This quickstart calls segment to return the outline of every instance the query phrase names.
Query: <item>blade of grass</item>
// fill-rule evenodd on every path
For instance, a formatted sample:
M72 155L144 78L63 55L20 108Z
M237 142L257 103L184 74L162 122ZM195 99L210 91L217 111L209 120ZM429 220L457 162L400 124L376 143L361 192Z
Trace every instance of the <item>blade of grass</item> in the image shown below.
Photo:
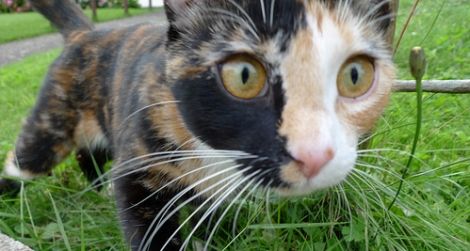
M61 234L64 241L64 243L68 251L70 251L72 250L67 236L66 234L62 220L58 211L54 200L49 190L47 192L52 204L56 218Z
M34 219L32 213L30 209L29 202L27 197L26 192L24 194L25 204L28 215L30 219L30 221L32 228L34 236L34 237L36 240L41 251L43 249L42 245L42 241L38 234L36 226L34 222Z
M288 224L274 224L276 225L268 224L258 224L249 226L248 229L254 229L258 230L261 229L265 230L274 229L282 229L286 230L287 229L308 228L315 228L328 226L349 224L349 222L327 222L323 223L308 223Z

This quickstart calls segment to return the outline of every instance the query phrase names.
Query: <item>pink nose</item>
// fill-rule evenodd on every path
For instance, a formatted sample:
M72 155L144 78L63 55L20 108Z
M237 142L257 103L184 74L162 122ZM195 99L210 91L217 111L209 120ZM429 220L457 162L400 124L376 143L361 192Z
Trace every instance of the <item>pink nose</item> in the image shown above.
M334 158L335 152L330 146L326 148L322 148L317 150L307 149L303 149L297 152L292 154L296 161L298 162L300 170L306 178L311 178L317 175L326 164Z

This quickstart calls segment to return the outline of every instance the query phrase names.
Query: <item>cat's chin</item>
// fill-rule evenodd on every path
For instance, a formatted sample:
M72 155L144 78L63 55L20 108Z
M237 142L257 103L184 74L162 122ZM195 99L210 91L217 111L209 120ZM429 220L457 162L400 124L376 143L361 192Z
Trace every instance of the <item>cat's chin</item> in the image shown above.
M346 179L347 175L344 178L333 181L327 184L323 183L319 184L313 181L315 179L313 179L301 184L296 184L287 188L282 188L274 189L277 194L282 197L291 197L304 196L309 195L318 191L321 190L329 188L339 184Z
M343 179L325 186L321 186L313 184L310 184L310 182L301 185L297 185L287 188L282 188L274 189L274 190L279 196L284 197L295 197L306 196L314 193L320 190L326 189L330 187L332 187L341 183L345 178Z

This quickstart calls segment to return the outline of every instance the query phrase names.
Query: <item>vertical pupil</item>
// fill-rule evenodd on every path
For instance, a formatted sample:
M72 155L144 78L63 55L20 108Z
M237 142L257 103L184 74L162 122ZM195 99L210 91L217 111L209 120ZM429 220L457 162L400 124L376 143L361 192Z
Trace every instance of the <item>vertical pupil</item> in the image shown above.
M242 80L243 84L246 84L248 82L250 74L249 71L250 70L246 67L244 67L242 71Z
M353 67L351 70L351 78L352 82L354 85L357 84L359 76L359 75L358 71L356 67Z

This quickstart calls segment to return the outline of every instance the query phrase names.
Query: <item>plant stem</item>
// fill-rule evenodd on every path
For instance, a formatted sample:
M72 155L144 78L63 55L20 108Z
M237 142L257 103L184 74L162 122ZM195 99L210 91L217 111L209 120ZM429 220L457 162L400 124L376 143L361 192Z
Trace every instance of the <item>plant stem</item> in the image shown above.
M415 47L417 48L413 48L410 57L410 61L411 71L413 76L416 80L417 102L417 116L415 133L411 151L406 166L404 170L396 193L392 201L387 208L387 212L389 212L397 200L402 190L404 182L408 175L408 173L416 153L418 143L422 125L423 98L423 89L422 80L425 72L426 66L426 61L423 49L419 47Z

